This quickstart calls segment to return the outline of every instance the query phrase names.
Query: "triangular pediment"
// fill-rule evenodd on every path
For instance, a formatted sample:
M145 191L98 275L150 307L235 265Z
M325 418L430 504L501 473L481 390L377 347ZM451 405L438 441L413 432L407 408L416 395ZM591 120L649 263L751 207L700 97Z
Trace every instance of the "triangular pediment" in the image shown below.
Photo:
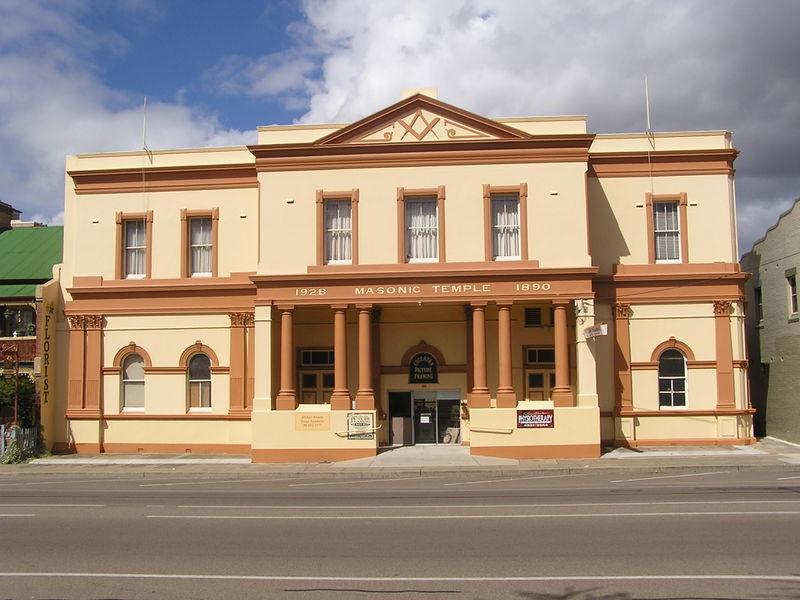
M484 141L496 139L525 139L531 137L526 133L421 94L417 94L339 130L317 141L315 145L350 144L384 144L426 142Z

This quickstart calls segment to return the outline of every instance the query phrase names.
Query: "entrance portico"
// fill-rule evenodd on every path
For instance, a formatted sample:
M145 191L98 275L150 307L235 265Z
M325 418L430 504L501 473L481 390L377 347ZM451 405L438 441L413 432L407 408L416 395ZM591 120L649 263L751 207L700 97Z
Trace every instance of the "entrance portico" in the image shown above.
M304 444L307 453L316 446L327 458L336 447L349 459L356 448L365 455L376 453L378 445L391 443L389 391L412 386L420 397L446 389L460 397L461 419L459 438L476 453L491 454L491 447L512 438L526 446L536 446L538 437L527 431L516 431L517 409L560 410L575 409L577 366L570 350L571 308L575 300L591 298L592 268L555 270L499 265L491 269L452 265L450 271L416 268L393 269L331 268L304 276L253 276L258 290L256 304L271 308L281 324L279 340L257 340L257 344L269 344L280 349L276 367L281 379L274 402L262 403L265 412L324 413L343 427L317 431L315 444ZM409 349L432 335L448 348L436 365L448 376L446 381L407 386L408 365L386 355ZM315 396L297 388L307 384L297 357L305 356L308 345L323 347L322 340L330 340L330 375L322 377L333 384ZM526 340L549 346L555 385L548 385L549 397L528 392L527 368L529 360ZM367 435L355 436L359 443L351 444L353 436L344 425L361 413L372 415L371 443L367 443ZM527 308L551 308L548 325L535 332L523 327ZM260 419L254 418L253 447L273 443L293 433L259 432ZM495 422L502 412L505 427L484 426L483 421ZM306 342L297 342L296 327L306 330ZM281 461L280 443L269 454ZM563 417L557 429L570 427L569 417ZM411 416L434 414L409 409ZM390 324L378 316L396 315ZM286 418L264 416L267 422ZM324 398L307 404L307 398ZM421 423L412 424L422 432Z

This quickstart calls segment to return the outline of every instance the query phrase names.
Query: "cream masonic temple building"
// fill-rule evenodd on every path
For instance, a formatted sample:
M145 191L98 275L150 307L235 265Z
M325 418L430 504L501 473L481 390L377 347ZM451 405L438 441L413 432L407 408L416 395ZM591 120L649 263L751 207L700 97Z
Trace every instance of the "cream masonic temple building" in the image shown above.
M595 135L581 116L487 119L419 92L355 123L258 127L258 143L252 146L77 155L66 158L64 262L44 291L52 350L43 415L47 444L57 451L238 453L262 462L336 461L376 455L380 447L416 444L461 444L473 454L511 458L598 457L602 446L745 444L753 442L743 330L743 275L738 266L732 137L725 131Z

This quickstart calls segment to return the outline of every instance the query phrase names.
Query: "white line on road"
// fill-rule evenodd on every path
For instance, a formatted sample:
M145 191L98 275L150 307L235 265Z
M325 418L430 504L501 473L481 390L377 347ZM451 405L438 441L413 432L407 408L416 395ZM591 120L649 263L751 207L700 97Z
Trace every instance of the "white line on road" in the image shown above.
M778 481L796 479L800 479L800 476L792 476L790 477L782 477L777 479Z
M306 509L310 510L367 509L422 509L426 510L433 509L506 508L602 507L639 506L708 505L783 504L800 504L800 500L732 500L728 501L673 501L637 502L581 503L551 503L529 504L469 504L407 505L177 505L181 509L239 509L243 510L262 509ZM147 507L157 507L162 508L167 505L147 505Z
M368 479L343 481L323 482L290 484L289 487L303 487L314 486L337 485L347 484L370 483L377 483L409 480L422 479L434 479L438 477L418 476L413 477L397 478Z
M401 576L387 577L363 576L314 576L186 574L142 573L92 573L70 572L0 572L0 577L13 578L58 578L62 577L85 578L134 579L225 580L258 581L316 581L339 582L432 582L503 582L507 581L526 582L570 581L628 581L711 580L800 582L800 576L792 575L659 575L590 575L575 576L571 575L555 576L476 576L454 577L405 577Z
M29 514L22 514L16 513L18 514L0 514L0 518L11 517L33 517L37 515L31 513Z
M657 476L640 478L620 480L616 480L609 482L612 483L635 482L640 481L659 479L687 477L709 475L731 473L728 471L724 471L720 472L715 472L693 473L688 474L676 475Z
M584 474L563 474L561 475L533 476L527 477L522 477L508 478L488 480L464 482L446 483L445 486L458 486L491 483L515 481L521 480L544 479L572 477L583 475Z
M293 477L291 478L278 478L256 479L208 479L200 481L178 482L156 483L139 484L139 487L151 487L174 486L197 485L210 485L220 483L239 483L262 482L272 482L295 481L299 478Z
M600 513L524 514L470 515L378 515L374 516L362 515L305 515L173 515L146 515L146 518L161 519L202 520L322 520L326 521L337 520L447 520L470 519L546 519L569 518L629 517L704 516L777 516L800 515L800 511L776 511L764 512L742 511L711 511L707 512L662 512L640 513Z
M107 505L101 504L64 504L42 503L0 503L0 508L13 507L39 507L72 508L95 508L104 507Z
M68 478L59 480L41 481L6 482L2 480L3 489L5 489L9 486L30 485L64 484L87 483L100 483L114 481L126 481L127 479L122 478L100 479L75 480Z

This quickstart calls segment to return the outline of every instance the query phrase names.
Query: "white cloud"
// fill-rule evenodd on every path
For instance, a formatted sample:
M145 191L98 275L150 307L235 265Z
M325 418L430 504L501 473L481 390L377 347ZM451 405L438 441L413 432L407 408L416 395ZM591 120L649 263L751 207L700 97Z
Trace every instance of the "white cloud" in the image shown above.
M489 0L305 0L305 22L295 30L296 46L282 54L245 62L225 75L250 94L280 96L285 88L293 103L306 100L301 122L338 122L354 120L399 100L404 88L436 86L443 100L488 116L588 114L590 129L599 132L642 131L645 126L643 77L648 73L655 130L731 129L743 154L736 163L740 213L757 213L773 221L788 198L800 194L800 181L795 158L800 152L800 73L796 65L800 4L792 1L750 2L739 0L605 1ZM742 228L742 247L752 242L751 221ZM304 57L302 64L295 64L298 54ZM307 65L313 59L316 71Z
M9 0L0 5L0 102L0 198L24 211L23 218L35 217L39 221L58 222L63 207L64 155L79 152L137 149L141 147L142 99L110 88L101 81L94 58L98 52L123 52L126 46L125 40L113 34L89 31L78 20L85 7L82 2L66 2L50 5L24 1L14 2ZM148 104L148 145L152 148L242 144L253 141L251 133L223 129L215 117L181 104L156 102ZM128 9L136 9L136 2Z

